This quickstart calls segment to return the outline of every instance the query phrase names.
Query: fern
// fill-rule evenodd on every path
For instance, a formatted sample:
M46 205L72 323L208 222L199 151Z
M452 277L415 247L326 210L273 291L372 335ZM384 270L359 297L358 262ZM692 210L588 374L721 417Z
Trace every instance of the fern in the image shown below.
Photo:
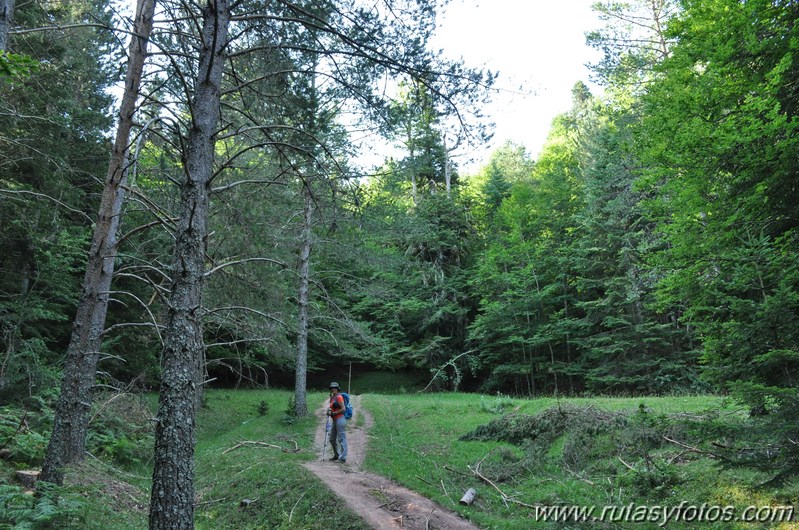
M0 527L21 530L58 527L66 527L68 522L76 520L84 508L84 502L75 496L68 493L65 488L41 482L38 495L34 496L26 493L24 489L16 486L6 485L0 485Z

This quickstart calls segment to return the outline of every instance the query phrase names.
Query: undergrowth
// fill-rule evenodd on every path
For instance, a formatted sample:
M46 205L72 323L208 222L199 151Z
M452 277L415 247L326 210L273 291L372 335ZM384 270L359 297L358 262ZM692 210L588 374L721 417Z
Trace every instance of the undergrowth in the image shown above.
M658 524L624 523L559 523L536 521L536 506L712 505L791 505L799 495L799 483L791 476L777 484L768 482L778 471L744 465L753 455L774 454L779 465L779 448L761 439L757 421L718 397L618 398L521 400L499 395L409 393L389 395L364 395L360 406L374 417L365 466L427 496L487 529L568 528L657 528ZM313 438L320 419L292 416L291 391L210 390L197 419L195 527L199 529L367 529L359 517L332 500L330 487L301 467L304 462L318 458ZM41 402L25 409L6 407L0 409L0 528L42 528L126 530L146 529L151 468L153 396L115 395L99 395L92 416L89 459L68 471L65 487L46 489L33 496L14 482L14 471L40 464L53 413ZM705 524L669 523L667 528L792 528L787 525ZM479 490L473 505L463 507L458 501L469 487ZM326 399L325 393L308 395L311 410Z
M518 400L493 408L493 398L460 394L435 394L403 397L367 396L363 403L376 415L367 467L419 491L486 528L506 529L547 528L569 528L569 523L537 520L537 508L553 506L676 506L680 505L734 507L738 510L750 505L792 505L799 483L794 478L777 487L767 486L770 474L737 464L759 432L750 418L721 399L704 397L639 398L552 400ZM794 528L788 524L753 524L727 521L698 525L696 521L668 523L668 528ZM572 528L658 528L657 522L583 521ZM479 491L473 506L459 505L460 494L473 487Z
M208 393L206 405L200 413L196 454L197 466L195 486L200 502L195 515L196 529L260 530L265 529L308 529L351 528L355 530L368 528L356 515L332 501L329 488L303 467L301 463L319 458L314 445L314 435L320 420L314 416L298 417L290 415L292 392L272 390L267 392L255 391L213 391ZM308 395L309 408L313 409L325 399L326 394L313 393ZM263 442L250 445L245 442Z
M330 488L302 467L302 463L319 457L314 446L314 433L319 421L313 416L288 419L287 411L292 392L244 390L240 391L212 390L207 392L197 418L195 527L199 529L313 529L346 528L356 530L369 528L355 514L331 500ZM42 461L51 422L51 411L43 409L35 413L9 407L0 410L0 446L8 449L0 463L0 528L29 529L59 528L65 530L134 530L147 528L149 488L152 474L152 430L156 399L151 395L101 395L93 411L90 436L87 446L91 454L83 464L69 468L63 488L40 484L35 495L15 482L14 474L17 469L37 467ZM309 404L321 404L327 394L318 393L308 395Z
M21 487L5 484L0 484L0 528L11 528L18 530L40 528L67 528L82 524L83 520L82 515L86 503L68 489L48 484L42 483L37 495L31 495Z

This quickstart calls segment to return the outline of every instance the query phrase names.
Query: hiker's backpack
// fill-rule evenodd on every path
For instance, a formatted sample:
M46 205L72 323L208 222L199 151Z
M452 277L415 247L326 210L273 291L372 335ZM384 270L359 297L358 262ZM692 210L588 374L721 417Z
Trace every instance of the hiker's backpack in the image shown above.
M351 419L354 413L353 408L350 403L350 398L347 392L340 392L340 394L343 398L344 403L345 407L344 416L345 419Z

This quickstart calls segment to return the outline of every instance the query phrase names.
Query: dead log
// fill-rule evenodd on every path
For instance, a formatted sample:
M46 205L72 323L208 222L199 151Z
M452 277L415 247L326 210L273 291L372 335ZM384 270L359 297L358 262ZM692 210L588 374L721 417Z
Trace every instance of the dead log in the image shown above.
M460 499L459 503L462 505L471 505L473 502L476 495L476 488L469 488L464 494L462 498Z

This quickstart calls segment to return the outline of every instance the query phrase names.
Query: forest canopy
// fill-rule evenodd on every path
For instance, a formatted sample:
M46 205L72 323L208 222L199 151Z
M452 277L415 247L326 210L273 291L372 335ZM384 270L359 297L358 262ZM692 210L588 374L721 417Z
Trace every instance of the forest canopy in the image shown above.
M553 119L545 146L534 158L523 145L509 140L471 173L458 166L491 138L490 118L480 112L496 93L497 72L447 58L429 47L439 5L435 0L388 0L371 4L353 0L208 0L200 3L140 0L131 14L111 0L0 2L0 399L24 410L38 410L51 431L40 479L60 484L65 466L84 458L94 392L105 388L159 392L150 509L150 528L193 528L195 418L206 387L293 387L290 415L307 415L306 389L346 370L414 371L429 381L425 389L529 396L725 394L738 400L762 429L763 439L734 462L767 469L776 481L799 470L797 419L799 360L799 138L797 134L799 58L799 3L792 0L636 0L595 4L602 25L585 37L603 55L591 70L603 93L594 95L584 81L574 83L571 109ZM364 149L379 163L363 168Z
M799 360L799 166L798 149L799 3L788 0L669 0L596 3L603 25L586 37L603 56L592 68L601 96L578 81L572 91L572 108L553 120L547 142L535 159L520 143L506 142L470 175L456 162L489 140L492 130L479 109L492 97L496 73L445 58L427 46L435 24L436 2L411 0L372 7L353 1L139 2L155 14L134 20L107 0L3 2L0 27L0 398L6 401L53 400L76 362L91 358L85 390L100 385L154 390L184 386L297 386L296 413L304 414L306 377L322 377L345 366L424 372L433 390L462 390L523 396L729 392L756 414L796 419ZM376 167L358 167L358 147L366 133L373 153L387 153ZM124 78L136 108L126 115L110 88ZM115 147L112 130L129 118L131 134ZM93 255L109 286L90 285ZM130 73L137 48L147 60L138 77ZM104 193L115 193L118 209L103 213ZM82 309L89 298L101 305L91 318ZM190 379L168 382L182 370Z
M304 236L314 247L307 275L307 369L312 373L348 362L388 369L414 368L437 376L433 386L519 394L735 391L764 406L795 383L797 354L796 187L796 5L792 2L702 0L595 6L606 25L587 37L605 56L593 69L605 92L595 97L582 82L574 86L573 108L553 121L547 143L535 161L522 145L510 142L496 150L476 174L461 174L453 153L463 154L489 135L474 103L489 95L493 75L456 64L435 66L423 48L393 75L387 54L383 72L366 74L367 63L338 64L332 55L313 53L314 43L345 32L335 15L296 5L266 16L274 24L260 25L257 7L234 20L237 41L230 51L230 85L223 88L223 109L232 109L217 136L217 153L228 160L217 171L206 258L203 328L208 373L220 384L289 384L295 369L300 248ZM118 77L119 46L111 31L125 21L104 3L36 3L17 6L3 58L0 173L2 366L0 393L10 399L53 387L70 334L106 160L114 102L107 89ZM181 171L182 88L170 70L184 71L185 43L157 22L134 125L135 152L99 368L107 382L159 385L159 345ZM375 169L354 166L354 138L340 109L355 109L358 97L393 155ZM368 86L381 75L405 76L391 101L379 102ZM318 35L289 33L290 10L316 21ZM309 235L303 236L303 195L314 205ZM28 32L54 18L73 29ZM647 22L630 28L624 10ZM281 50L266 45L280 38Z

